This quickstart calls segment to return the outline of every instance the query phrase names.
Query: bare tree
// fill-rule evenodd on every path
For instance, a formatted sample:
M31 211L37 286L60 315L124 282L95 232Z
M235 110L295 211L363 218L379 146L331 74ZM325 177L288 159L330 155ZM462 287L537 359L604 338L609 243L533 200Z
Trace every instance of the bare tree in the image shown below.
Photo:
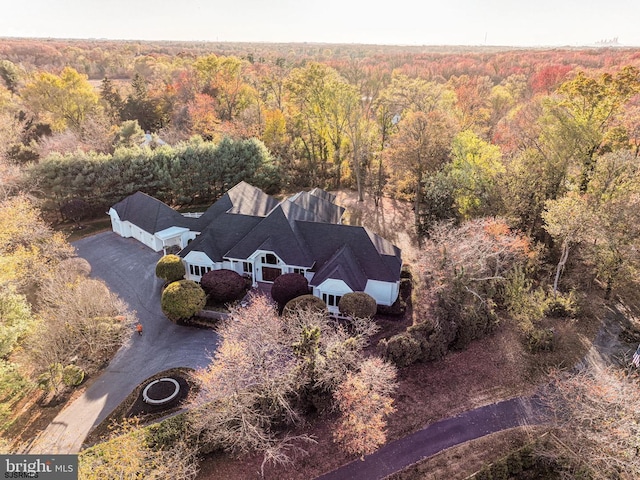
M588 472L590 478L595 480L637 478L640 474L640 426L637 420L640 416L640 405L635 400L640 396L640 388L637 377L614 367L602 367L592 366L577 373L569 374L556 371L552 373L550 382L543 392L542 397L552 414L558 428L556 449L541 451L541 455L550 457L567 467L563 478L576 478L572 475L577 471Z

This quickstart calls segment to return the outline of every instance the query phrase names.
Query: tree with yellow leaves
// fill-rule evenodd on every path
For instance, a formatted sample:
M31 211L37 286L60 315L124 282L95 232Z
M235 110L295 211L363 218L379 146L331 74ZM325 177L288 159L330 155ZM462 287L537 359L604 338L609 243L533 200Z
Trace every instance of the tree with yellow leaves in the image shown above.
M21 92L22 98L36 114L44 113L53 130L60 132L68 128L76 132L82 132L82 128L88 117L99 108L99 97L85 75L80 74L72 68L66 67L59 75L43 72L36 74L32 82L28 83Z

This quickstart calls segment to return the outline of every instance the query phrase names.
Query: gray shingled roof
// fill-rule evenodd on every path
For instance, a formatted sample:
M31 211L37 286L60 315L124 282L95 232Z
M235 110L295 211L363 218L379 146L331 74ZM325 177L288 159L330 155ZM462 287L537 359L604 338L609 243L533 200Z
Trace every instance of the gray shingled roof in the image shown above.
M309 247L311 256L316 262L315 272L320 272L326 264L330 264L334 254L343 247L348 246L353 257L364 273L364 278L390 282L398 281L402 262L400 249L363 227L299 221L296 225L298 231ZM311 283L317 285L315 276Z
M203 251L213 262L221 262L226 255L226 253L242 240L251 230L263 220L262 217L222 213L191 242L178 254L183 258L191 251Z
M357 259L356 256L348 245L343 245L326 261L319 267L312 280L312 284L316 286L321 284L328 278L342 280L354 291L362 291L366 288L367 276Z
M310 193L309 194L319 197L326 201L333 203L335 202L336 196L336 195L330 193L324 190L317 187L308 192Z
M286 200L295 204L312 213L315 217L315 221L331 223L339 223L344 212L345 208L337 205L319 196L312 194L309 192L300 192Z
M310 267L313 263L308 247L293 227L295 221L290 221L285 214L286 206L279 205L247 234L247 235L224 256L231 258L247 258L257 250L262 248L271 250L289 265L305 266Z
M199 218L187 218L160 201L141 192L132 195L113 206L122 221L127 220L152 234L173 226L185 227L202 233L179 253L183 257L193 250L205 252L213 261L219 262L226 258L247 258L259 249L272 251L288 264L312 268L315 274L311 284L318 285L328 278L341 279L354 290L364 290L368 279L392 282L399 280L401 265L401 252L395 245L362 227L335 224L345 212L343 208L331 203L335 196L317 188L308 193L300 193L278 204L275 199L242 181L226 193Z
M112 207L118 214L121 221L128 221L148 232L154 234L169 227L176 226L195 229L197 223L197 219L189 218L185 217L164 203L142 192L137 192L117 203Z

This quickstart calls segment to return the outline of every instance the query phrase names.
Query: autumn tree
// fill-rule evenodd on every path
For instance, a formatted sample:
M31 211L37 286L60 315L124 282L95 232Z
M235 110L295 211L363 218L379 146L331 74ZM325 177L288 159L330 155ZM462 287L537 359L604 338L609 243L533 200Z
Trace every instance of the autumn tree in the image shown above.
M268 462L289 463L292 453L310 440L306 436L294 437L284 430L300 422L300 413L294 407L295 403L330 396L350 371L355 371L362 360L362 350L375 329L370 322L355 322L352 333L332 322L322 313L302 309L298 309L283 317L279 317L275 308L263 295L251 298L248 306L232 309L229 320L218 329L222 341L215 353L211 365L196 372L200 387L192 412L191 424L207 449L220 449L237 454L259 451L264 455L263 468Z
M551 372L551 381L544 386L541 398L551 414L551 419L557 429L557 441L552 444L555 448L541 448L538 454L547 458L555 459L572 478L578 475L600 480L615 478L636 478L640 473L640 458L637 454L640 431L638 424L635 420L639 414L637 402L629 401L640 394L637 378L613 367L602 367L592 366L576 373Z
M72 251L71 246L67 244L59 233L54 233L51 229L42 219L39 212L29 199L23 196L9 197L0 203L0 284L13 284L21 291L30 294L34 294L35 288L43 282L47 271L61 260L70 256Z
M606 298L610 295L614 285L622 283L626 286L635 286L640 279L638 275L640 266L635 253L639 247L638 240L640 236L640 172L635 156L630 152L621 150L598 158L586 195L593 211L593 224L589 231L589 242L585 245L587 258L594 263L596 273L606 285Z
M452 142L451 162L449 172L453 179L455 187L454 193L458 210L463 218L486 215L499 211L498 205L499 201L496 187L497 177L506 170L501 162L501 155L499 147L488 143L469 130L465 130L455 137Z
M178 480L191 480L196 477L198 470L197 460L193 448L181 439L169 448L163 449L153 447L148 437L148 432L130 421L117 428L112 434L113 438L82 451L79 455L79 473L82 478L88 480L101 480L107 478L118 478L124 480L133 480L141 478L159 480L170 478Z
M299 361L292 353L292 347L283 340L283 327L273 306L269 304L265 297L254 297L249 308L238 308L231 311L231 319L219 328L218 332L222 340L214 355L214 360L209 367L197 371L195 376L200 386L191 416L191 423L207 449L221 449L237 454L245 454L252 451L263 452L265 463L271 461L286 463L290 461L288 450L297 448L297 440L305 441L306 437L298 439L277 436L272 427L277 422L294 423L298 421L298 415L291 402L292 395L300 387Z
M373 357L362 362L359 371L355 373L348 373L344 381L340 384L335 393L336 402L341 413L338 426L334 433L334 438L348 453L362 456L373 453L378 447L386 443L386 417L395 411L392 395L396 387L396 368L379 358Z
M133 321L133 315L128 312L125 304L100 281L82 276L75 276L67 269L72 267L63 265L50 274L40 291L38 311L39 322L37 330L28 338L28 351L41 372L56 364L64 366L74 363L90 373L98 369L119 347L130 332L128 328Z
M442 223L432 228L430 238L423 247L419 269L422 280L422 287L418 292L418 301L419 318L424 318L423 327L416 327L417 336L426 335L422 340L423 356L436 358L449 348L457 349L463 348L473 339L480 338L493 330L497 324L495 309L499 300L496 294L498 286L504 283L511 272L518 267L523 267L536 259L529 239L511 230L505 221L499 218L480 218L465 222L458 226ZM425 352L431 349L436 353Z
M93 88L85 75L80 74L72 68L66 67L59 75L43 72L36 74L33 80L24 87L20 92L23 99L33 112L45 115L53 130L59 132L69 128L77 132L82 132L86 121L98 109L99 99Z
M542 215L545 222L545 229L560 245L561 254L557 264L553 285L554 294L558 289L559 280L567 262L569 253L573 247L587 239L594 222L593 211L586 196L576 192L570 192L569 194L556 200L549 200L546 204L546 208Z
M557 89L561 97L557 105L552 111L559 123L557 129L559 135L573 139L572 157L578 163L580 170L578 183L581 191L585 192L594 169L597 155L605 145L607 134L627 101L640 91L640 75L636 67L626 66L614 75L605 72L598 78L590 77L580 70L574 78L564 83Z
M3 58L0 62L0 77L3 81L5 86L10 92L15 94L18 90L18 86L20 78L20 70L18 66L14 63Z
M374 152L377 152L377 134L376 123L371 117L371 113L364 102L351 102L347 104L347 117L346 134L350 142L351 158L350 166L355 180L359 201L364 201L364 190L366 182L365 176L372 163Z
M299 133L303 153L308 163L305 169L311 174L311 183L325 184L330 177L334 177L334 185L340 187L342 161L344 160L347 139L346 132L348 121L348 112L354 102L358 102L357 91L342 78L334 69L320 63L312 63L305 67L293 69L286 85L290 96L291 115L294 127Z
M385 152L395 176L400 177L398 189L405 188L413 198L415 220L416 226L419 222L422 201L421 194L422 190L421 186L424 175L437 171L449 159L451 139L453 134L451 124L446 115L437 110L427 113L419 111L408 112L398 125L398 131L391 139L391 145Z

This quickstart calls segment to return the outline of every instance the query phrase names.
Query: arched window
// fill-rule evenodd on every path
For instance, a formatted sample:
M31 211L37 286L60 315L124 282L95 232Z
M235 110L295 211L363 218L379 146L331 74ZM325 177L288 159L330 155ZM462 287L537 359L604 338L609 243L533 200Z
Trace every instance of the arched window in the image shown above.
M277 257L273 254L270 253L266 254L264 263L273 265L277 265L278 264Z

